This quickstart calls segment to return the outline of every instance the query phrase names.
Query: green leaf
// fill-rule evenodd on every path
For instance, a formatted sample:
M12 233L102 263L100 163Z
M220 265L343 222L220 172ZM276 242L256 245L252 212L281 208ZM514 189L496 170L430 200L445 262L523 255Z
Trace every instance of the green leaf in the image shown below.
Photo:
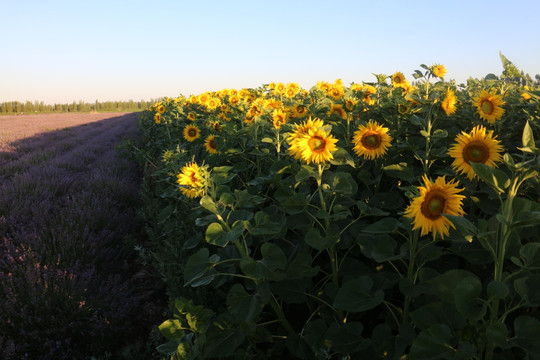
M506 298L509 294L509 290L508 286L504 283L500 281L494 280L493 280L488 284L487 289L487 294L489 299L502 299Z
M466 317L472 320L479 320L484 317L487 309L480 297L482 290L482 282L475 276L469 276L460 280L455 288L454 297L457 310Z
M397 244L396 240L385 234L381 235L370 234L370 235L365 234L361 234L357 236L357 241L363 254L367 257L373 259L379 263L404 257L404 254L395 254L395 249L397 248Z
M327 180L327 181L333 191L340 193L344 195L349 196L356 194L357 190L358 190L358 186L356 182L350 174L345 172L332 172Z
M256 236L271 235L279 234L282 229L282 225L279 223L270 220L270 215L269 215L263 211L258 211L254 217L255 222L255 226L251 227L249 230L251 234Z
M510 185L510 180L504 172L498 169L493 168L487 165L481 163L469 162L477 176L492 188L499 193L503 193L506 188Z
M216 222L210 224L206 230L205 237L206 241L211 244L224 247L228 242L225 236L224 237L225 232L221 224Z
M448 133L446 130L442 129L439 129L435 130L431 136L431 137L435 139L439 139L448 137Z
M524 127L523 133L522 136L522 147L527 148L535 148L535 142L533 133L528 121L527 121Z
M410 121L413 125L424 128L428 125L427 124L426 120L416 115L412 115L410 119Z
M490 324L486 330L486 337L498 347L503 347L507 345L508 339L508 330L505 324L500 321Z
M325 335L325 344L329 344L331 349L341 354L346 355L359 352L363 350L369 346L369 341L363 338L361 335L363 331L363 326L361 323L353 321L338 325L336 322L332 322L328 330Z
M329 162L333 165L348 165L354 168L355 168L355 164L354 160L348 152L344 149L338 146L337 150L332 153L333 158Z
M368 276L360 276L359 278L347 281L343 285L338 291L334 301L334 305L336 308L350 312L360 312L369 310L381 304L384 298L384 292L379 289L373 291L373 280Z
M540 269L540 243L536 242L532 242L524 245L519 251L520 255L524 261L524 267L531 270L536 270Z
M450 328L445 324L437 324L431 326L428 328L421 331L413 342L409 354L408 359L413 360L428 360L432 359L436 360L450 358L456 350L454 348L454 343L452 340L452 336Z
M475 277L475 275L469 271L458 269L453 269L435 277L427 282L431 285L431 287L435 294L444 301L454 304L454 296L456 289L456 287L460 280L469 277Z
M224 322L216 322L208 331L206 337L206 346L203 353L204 359L219 358L226 358L232 356L234 352L243 341L246 335L239 329L234 326L235 325Z
M162 344L156 347L156 350L160 353L172 356L176 354L180 349L181 352L182 341L180 340L172 340L164 344Z
M169 340L180 340L184 337L185 333L181 324L180 320L176 319L169 319L160 324L158 327L159 330L162 335Z
M275 244L267 242L261 246L262 259L261 261L270 271L281 270L285 270L287 263L287 258L285 254L281 248Z
M408 167L406 163L401 163L390 165L383 167L383 171L388 175L392 177L400 179L406 181L412 181L416 179L416 176L414 175L414 171L413 167Z
M374 223L363 228L361 231L365 233L378 234L388 233L392 233L396 231L401 225L400 221L393 217L386 217Z
M331 247L335 245L339 240L339 233L332 233L326 236L322 236L319 231L319 230L315 228L311 228L306 234L304 238L305 242L310 246L320 251Z
M512 343L536 355L540 355L540 343L539 339L540 329L540 322L536 319L529 316L520 316L515 319L514 324L515 334L516 336L512 339Z
M420 329L426 329L434 325L441 324L447 324L453 329L463 328L467 324L467 319L456 310L455 306L441 301L434 301L422 306L415 310L410 314L413 321L414 325Z
M254 320L261 312L264 306L260 294L251 294L247 293L242 285L237 283L230 288L226 301L229 312L238 319L251 326L254 332L255 325Z
M474 236L479 232L476 226L463 216L458 216L446 214L442 214L456 227L456 229L468 242L472 241Z
M216 205L210 196L206 195L201 198L200 203L201 206L211 212L215 214L219 214L220 213L218 210Z
M190 256L184 268L184 278L185 286L189 285L194 286L206 285L212 281L214 277L214 273L210 271L212 269L213 265L209 258L209 250L206 248L202 248L197 252Z

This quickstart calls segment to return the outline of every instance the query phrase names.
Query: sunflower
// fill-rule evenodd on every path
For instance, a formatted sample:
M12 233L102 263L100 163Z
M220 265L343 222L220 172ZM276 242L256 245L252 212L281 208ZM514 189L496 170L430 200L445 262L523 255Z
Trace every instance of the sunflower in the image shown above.
M189 112L187 115L187 118L192 121L195 121L196 117L194 113L193 112Z
M160 105L156 107L158 108L157 109L158 113L162 114L164 113L166 109L164 105Z
M371 105L375 104L375 99L374 101L371 97L372 94L376 94L377 90L374 86L370 85L363 85L361 90L364 91L363 98L361 99L369 105Z
M292 98L297 95L300 91L300 86L296 83L289 83L286 85L285 92L285 96L289 98Z
M420 195L413 199L405 211L404 217L413 218L413 230L420 228L422 237L432 231L434 241L437 235L442 238L449 235L449 227L455 228L454 224L441 214L459 216L463 216L462 201L466 196L457 194L465 189L457 189L458 183L454 180L446 183L445 177L438 177L433 184L425 174L422 179L423 179L425 186L419 186Z
M273 112L272 116L273 124L274 128L278 129L284 124L287 122L288 114L284 111L281 109L275 109Z
M319 164L327 162L333 158L332 152L338 148L334 145L338 142L338 139L334 138L330 133L322 128L315 129L313 128L308 130L308 132L297 140L297 150L300 158L308 164L312 163Z
M190 142L194 141L195 139L199 138L200 134L200 130L198 127L191 125L189 125L185 127L183 133L185 139Z
M327 92L329 91L332 85L329 83L325 81L318 81L316 85L316 87L317 89L322 91Z
M448 154L454 159L452 166L455 170L467 176L471 181L476 175L470 163L471 162L482 163L491 167L497 167L496 162L500 162L502 158L500 154L503 150L503 146L500 145L500 141L492 137L493 131L486 132L486 128L482 126L477 126L468 134L463 132L456 137L456 143L449 149Z
M344 94L344 90L343 86L336 85L332 85L329 90L328 93L334 100L338 100L342 98Z
M298 118L302 118L308 115L309 112L307 107L304 105L300 104L296 104L295 106L294 104L293 111L294 117Z
M395 72L391 77L391 79L393 87L401 87L405 81L405 76L400 72Z
M306 121L301 124L294 124L295 128L293 133L288 136L287 140L290 146L289 149L289 153L295 157L295 158L300 159L302 155L299 146L300 139L307 135L310 130L317 130L324 127L324 122L316 117L313 121L311 117Z
M455 112L456 112L456 107L457 99L453 90L449 88L446 93L444 100L442 102L441 106L442 108L445 112L447 116L449 116Z
M220 98L216 97L209 97L205 103L206 107L211 110L213 110L221 106L221 102Z
M437 76L438 77L443 78L447 72L447 70L444 65L437 65L439 64L435 65L432 68L433 75Z
M194 198L202 195L204 190L203 187L203 178L201 173L201 169L195 162L191 162L183 167L177 175L177 183L181 186L180 189L184 195L190 198Z
M493 123L501 118L505 111L501 106L505 104L500 95L496 95L495 91L491 92L485 91L487 90L482 90L478 97L474 98L473 101L474 104L477 108L477 112L481 119L488 121L489 123Z
M156 124L160 124L162 119L162 117L160 113L159 112L154 115L154 119Z
M276 82L275 88L273 89L277 94L281 94L280 95L285 93L286 85L283 83L278 82L277 84Z
M387 133L389 129L380 125L376 122L370 120L366 126L362 125L359 126L357 131L354 132L353 143L355 144L353 148L357 155L369 159L374 159L383 156L386 152L392 139Z
M215 154L217 153L217 149L216 145L214 141L215 140L215 136L214 135L210 135L206 138L205 143L205 147L207 151L211 154Z
M328 112L327 115L330 116L334 114L343 119L346 119L347 117L347 113L346 111L341 104L332 104L331 107Z

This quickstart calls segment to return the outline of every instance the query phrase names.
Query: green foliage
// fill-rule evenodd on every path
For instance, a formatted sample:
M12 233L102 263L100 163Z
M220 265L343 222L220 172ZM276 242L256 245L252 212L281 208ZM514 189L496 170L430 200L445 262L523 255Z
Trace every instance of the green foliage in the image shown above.
M539 325L540 251L537 245L540 224L537 134L540 116L539 101L521 96L526 89L507 77L490 75L460 87L443 80L435 66L424 65L414 75L416 88L388 84L388 76L378 75L373 87L326 85L342 95L336 95L322 85L291 95L268 88L203 93L197 97L162 100L143 112L140 123L144 146L138 156L147 166L148 187L152 188L148 214L155 264L165 279L172 299L181 299L173 315L159 327L168 342L158 349L178 359L211 358L248 359L296 358L301 359L377 358L392 359L463 359L534 358L538 352L533 333ZM456 182L462 191L464 216L430 213L424 205L419 212L450 223L448 235L433 237L429 229L424 236L404 214L409 204L422 192L422 175L434 180L440 176ZM467 161L475 175L472 179L457 171L449 149L457 143L456 137L480 125L488 128L505 149L493 163ZM306 120L294 111L301 104L312 119L323 119L323 129L337 138L333 158L317 163L297 159L291 153L291 137ZM358 154L355 132L372 120L387 128L392 140L386 152L370 158ZM481 119L474 100L483 89L497 92L505 101L503 116L492 124ZM205 167L200 194L191 198L181 194L190 187L175 180L191 161ZM450 87L456 94L456 112L448 114L441 105ZM289 113L287 121L276 128L272 115L275 107ZM198 126L200 137L189 142L183 135L186 127ZM341 105L345 115L331 113L332 105ZM208 137L214 136L215 151L208 152ZM166 268L166 263L175 265L175 271ZM189 318L199 319L195 327Z

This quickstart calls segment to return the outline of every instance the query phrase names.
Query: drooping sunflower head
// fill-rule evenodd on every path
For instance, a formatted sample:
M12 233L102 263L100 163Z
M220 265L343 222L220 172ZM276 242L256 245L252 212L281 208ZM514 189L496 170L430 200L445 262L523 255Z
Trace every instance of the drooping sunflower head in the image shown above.
M334 138L330 133L322 128L313 129L313 128L308 130L308 132L298 139L296 145L297 149L296 151L301 159L308 164L312 163L319 164L325 163L334 158L333 157L332 152L338 149L336 145L339 139Z
M155 112L154 119L154 120L156 124L160 124L161 122L161 113L157 112L156 114Z
M396 72L391 76L392 86L395 87L401 87L405 81L405 76L400 72Z
M411 202L405 211L405 217L413 219L413 230L421 229L421 236L426 235L431 232L434 241L438 235L442 238L449 235L449 227L455 228L454 224L447 218L441 214L459 216L463 216L462 201L466 196L457 194L464 190L457 188L458 183L454 180L447 183L444 176L436 178L435 182L431 182L425 174L423 177L424 186L418 187L420 194L415 198Z
M199 138L200 134L200 130L198 127L191 125L189 125L185 127L183 133L185 139L190 142L194 141L195 139Z
M205 147L209 154L216 154L217 152L217 147L215 143L215 136L213 135L209 135L205 140Z
M278 129L284 124L287 122L288 114L284 110L280 109L275 109L272 114L272 119L274 128Z
M328 116L332 116L334 114L343 119L347 119L347 113L346 111L341 104L332 104L328 112L327 113Z
M354 145L353 149L357 155L371 160L383 156L391 145L390 143L392 139L388 133L389 129L378 124L377 122L370 120L367 125L360 125L357 131L354 132L353 141Z
M456 109L457 98L455 95L454 91L452 89L448 88L444 99L441 104L442 109L444 110L447 116L449 116L454 113L456 112L457 108Z
M204 191L204 183L201 166L200 168L197 163L191 162L183 167L177 175L177 184L180 185L180 189L184 195L190 198L194 198L202 195Z
M503 147L498 140L493 137L493 131L487 132L485 127L481 126L477 126L469 133L463 132L456 137L456 143L449 149L448 153L454 160L451 166L458 172L467 176L471 181L476 175L470 163L472 162L485 164L491 167L497 167L496 162L502 161L501 151L503 151Z
M501 96L496 94L496 90L491 92L484 90L482 90L479 95L479 96L473 99L473 105L477 107L477 112L481 119L488 121L489 123L493 123L497 120L501 119L505 111L501 106L505 104Z
M432 72L434 76L441 78L443 78L447 72L447 70L444 65L437 64L432 67Z

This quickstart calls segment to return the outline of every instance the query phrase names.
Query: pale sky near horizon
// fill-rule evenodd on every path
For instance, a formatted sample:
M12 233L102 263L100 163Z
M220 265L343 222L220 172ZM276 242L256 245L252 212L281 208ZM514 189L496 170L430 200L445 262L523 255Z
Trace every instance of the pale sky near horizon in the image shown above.
M308 90L320 80L332 82L339 78L346 84L375 81L373 73L390 75L399 70L410 80L415 69L420 69L420 64L443 64L448 69L446 80L455 79L458 84L470 77L480 78L489 73L500 75L503 70L499 55L500 51L519 68L533 77L540 72L540 2L536 0L447 1L411 0L406 1L282 0L267 1L246 0L166 1L78 1L0 0L0 101L43 101L47 103L70 103L74 101L148 100L166 96L188 95L228 88L258 87L270 82L296 82Z

